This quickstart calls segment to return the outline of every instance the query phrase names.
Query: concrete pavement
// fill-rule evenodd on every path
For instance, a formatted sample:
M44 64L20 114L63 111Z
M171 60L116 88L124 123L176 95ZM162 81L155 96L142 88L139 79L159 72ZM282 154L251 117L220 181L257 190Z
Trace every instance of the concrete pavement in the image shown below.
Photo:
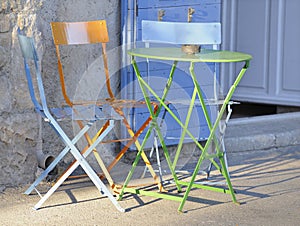
M225 140L232 183L241 205L236 205L231 202L230 195L197 189L192 190L181 214L177 213L178 202L142 196L125 195L124 201L119 202L121 206L126 209L126 213L119 213L108 199L100 196L96 188L87 180L71 180L66 183L45 202L42 208L37 211L31 209L39 199L37 194L26 196L22 194L27 187L14 188L6 189L0 196L0 225L111 225L115 224L128 225L299 225L300 217L300 113L288 113L272 116L264 116L231 120L228 126ZM218 178L218 172L214 171L211 174L211 179ZM43 184L42 190L48 188L49 184Z
M119 213L107 198L99 197L98 192L91 183L71 181L63 186L46 201L42 208L37 211L31 209L39 199L37 195L26 196L21 194L25 188L7 189L0 197L0 225L112 225L116 224L123 225L274 225L299 225L300 217L300 145L281 148L274 148L266 150L258 150L228 153L228 156L232 182L241 205L236 205L231 202L230 195L197 189L192 190L182 213L177 212L179 202L158 199L149 197L126 195L124 200L120 202L121 206L126 209L126 213ZM217 172L213 171L211 177L217 176Z

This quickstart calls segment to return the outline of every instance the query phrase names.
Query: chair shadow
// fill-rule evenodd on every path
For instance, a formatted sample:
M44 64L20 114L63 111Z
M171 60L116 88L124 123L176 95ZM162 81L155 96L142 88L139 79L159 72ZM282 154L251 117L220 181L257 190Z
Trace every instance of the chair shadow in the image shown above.
M248 202L263 198L268 198L279 195L287 194L296 191L293 188L279 189L274 192L259 193L255 190L257 190L268 187L274 187L292 180L294 180L300 177L300 149L299 145L286 148L278 148L267 151L261 151L258 153L254 151L246 156L241 160L243 162L238 162L234 160L234 154L231 154L233 158L230 164L230 160L229 162L230 167L239 167L231 172L231 179L237 182L240 180L247 180L247 185L240 185L235 186L235 191L239 194L244 195L249 198L243 198L244 202ZM255 180L264 181L258 184L254 184ZM269 180L271 176L274 179ZM299 167L294 167L295 165L299 166ZM269 189L262 189L267 191ZM293 167L288 166L291 164ZM297 161L299 164L296 164Z
M229 161L229 168L234 167L235 169L230 172L231 181L233 182L233 187L238 199L242 205L252 202L258 199L270 198L274 196L295 192L295 189L291 188L282 189L271 192L262 193L257 190L270 186L274 186L296 179L300 177L300 166L291 168L287 166L300 160L300 149L295 148L291 150L289 149L285 151L280 149L276 150L276 151L261 153L259 158L255 152L248 154L239 161L234 157L234 153L230 154ZM95 186L90 182L81 182L71 181L70 183L62 185L56 192L65 192L72 201L53 205L49 205L39 208L43 209L79 203L82 203L94 201L106 198L105 196L100 196L96 198L81 200L77 200L73 192L73 190L86 188ZM201 197L196 197L190 195L186 201L204 204L198 207L200 208L186 209L189 205L185 205L185 209L184 213L226 203L230 203L233 201L218 201ZM126 212L161 201L163 201L162 198L155 198L145 201L143 199L140 195L125 193L122 200L136 199L137 204L126 208ZM185 189L180 193L176 193L177 189L174 182L166 181L166 184L174 184L167 188L169 194L176 197L182 197L184 193ZM263 179L270 177L271 176L284 176L283 179L268 181ZM157 188L156 185L149 185L140 189L152 191ZM189 175L181 175L177 177L180 180L188 179ZM239 180L247 180L247 185L239 185ZM253 183L258 179L266 182L258 184ZM200 190L196 188L192 188L191 191ZM238 195L242 195L245 197L239 199ZM204 178L199 181L206 181ZM272 157L268 156L272 153Z

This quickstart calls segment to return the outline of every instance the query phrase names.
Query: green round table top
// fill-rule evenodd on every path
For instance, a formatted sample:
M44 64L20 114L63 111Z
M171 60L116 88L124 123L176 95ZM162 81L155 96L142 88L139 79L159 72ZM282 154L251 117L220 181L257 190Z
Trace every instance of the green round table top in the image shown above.
M195 62L215 62L219 63L226 62L237 62L248 61L252 59L251 55L239 52L228 51L218 50L205 49L201 49L200 53L192 54L187 54L181 51L181 48L170 48L162 47L154 48L138 48L132 49L127 52L129 55L134 56L153 59L164 60L182 61Z

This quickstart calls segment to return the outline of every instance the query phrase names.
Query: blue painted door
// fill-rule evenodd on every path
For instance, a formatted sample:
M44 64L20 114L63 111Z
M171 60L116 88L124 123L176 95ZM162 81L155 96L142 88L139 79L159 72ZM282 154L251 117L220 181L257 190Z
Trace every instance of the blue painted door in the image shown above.
M267 0L252 1L245 0L226 0L223 4L223 32L224 42L222 47L227 50L246 52L252 55L251 65L246 76L242 79L233 96L233 100L265 104L283 105L292 106L300 106L300 79L298 65L300 61L300 56L299 52L300 48L300 27L296 21L300 21L300 0L294 0L271 1ZM224 79L223 84L225 89L229 89L234 77L239 68L235 68L235 65L226 65L222 71Z
M188 1L180 0L160 0L146 1L142 0L130 1L124 1L122 8L122 43L124 50L138 46L145 46L145 43L141 43L141 20L179 21L204 22L220 22L221 18L221 0L192 0ZM188 72L188 63L179 63L178 68L175 72L173 85L167 99L171 102L170 107L181 120L184 121L188 108L183 102L191 97L193 90L192 80ZM148 61L145 59L139 59L139 68L142 74L155 89L157 93L162 93L168 77L172 62L154 61ZM123 69L121 79L121 94L123 98L136 99L143 99L141 92L130 64L130 59L124 53L123 58ZM196 72L202 88L203 93L208 99L212 98L213 92L213 78L215 71L219 69L213 64L196 64ZM169 114L163 109L160 114L161 126L167 145L177 145L181 132L181 128ZM205 140L209 133L209 131L200 106L195 106L192 113L192 117L189 126L189 130L200 140ZM139 128L149 115L146 109L139 108L129 110L130 120L135 130ZM212 106L208 108L212 118L213 118L217 110L216 106ZM146 147L152 146L151 137ZM127 136L125 129L121 135ZM186 143L191 140L187 136Z

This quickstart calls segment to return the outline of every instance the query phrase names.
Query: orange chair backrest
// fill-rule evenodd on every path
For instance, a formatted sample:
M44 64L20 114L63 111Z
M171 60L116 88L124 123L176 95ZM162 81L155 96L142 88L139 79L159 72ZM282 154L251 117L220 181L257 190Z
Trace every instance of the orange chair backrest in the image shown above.
M59 48L60 45L72 45L89 44L102 43L102 51L105 71L106 79L106 85L110 98L115 98L113 93L111 89L110 82L106 52L106 43L109 42L109 38L105 19L96 21L78 22L51 22L52 34L54 42L56 49L60 79L62 90L63 95L67 104L73 107L73 104L67 94L62 64L60 57L60 53Z
M109 42L109 38L106 24L106 20L98 20L100 21L77 22L51 22L52 32L55 45L63 45L82 44L105 43Z

